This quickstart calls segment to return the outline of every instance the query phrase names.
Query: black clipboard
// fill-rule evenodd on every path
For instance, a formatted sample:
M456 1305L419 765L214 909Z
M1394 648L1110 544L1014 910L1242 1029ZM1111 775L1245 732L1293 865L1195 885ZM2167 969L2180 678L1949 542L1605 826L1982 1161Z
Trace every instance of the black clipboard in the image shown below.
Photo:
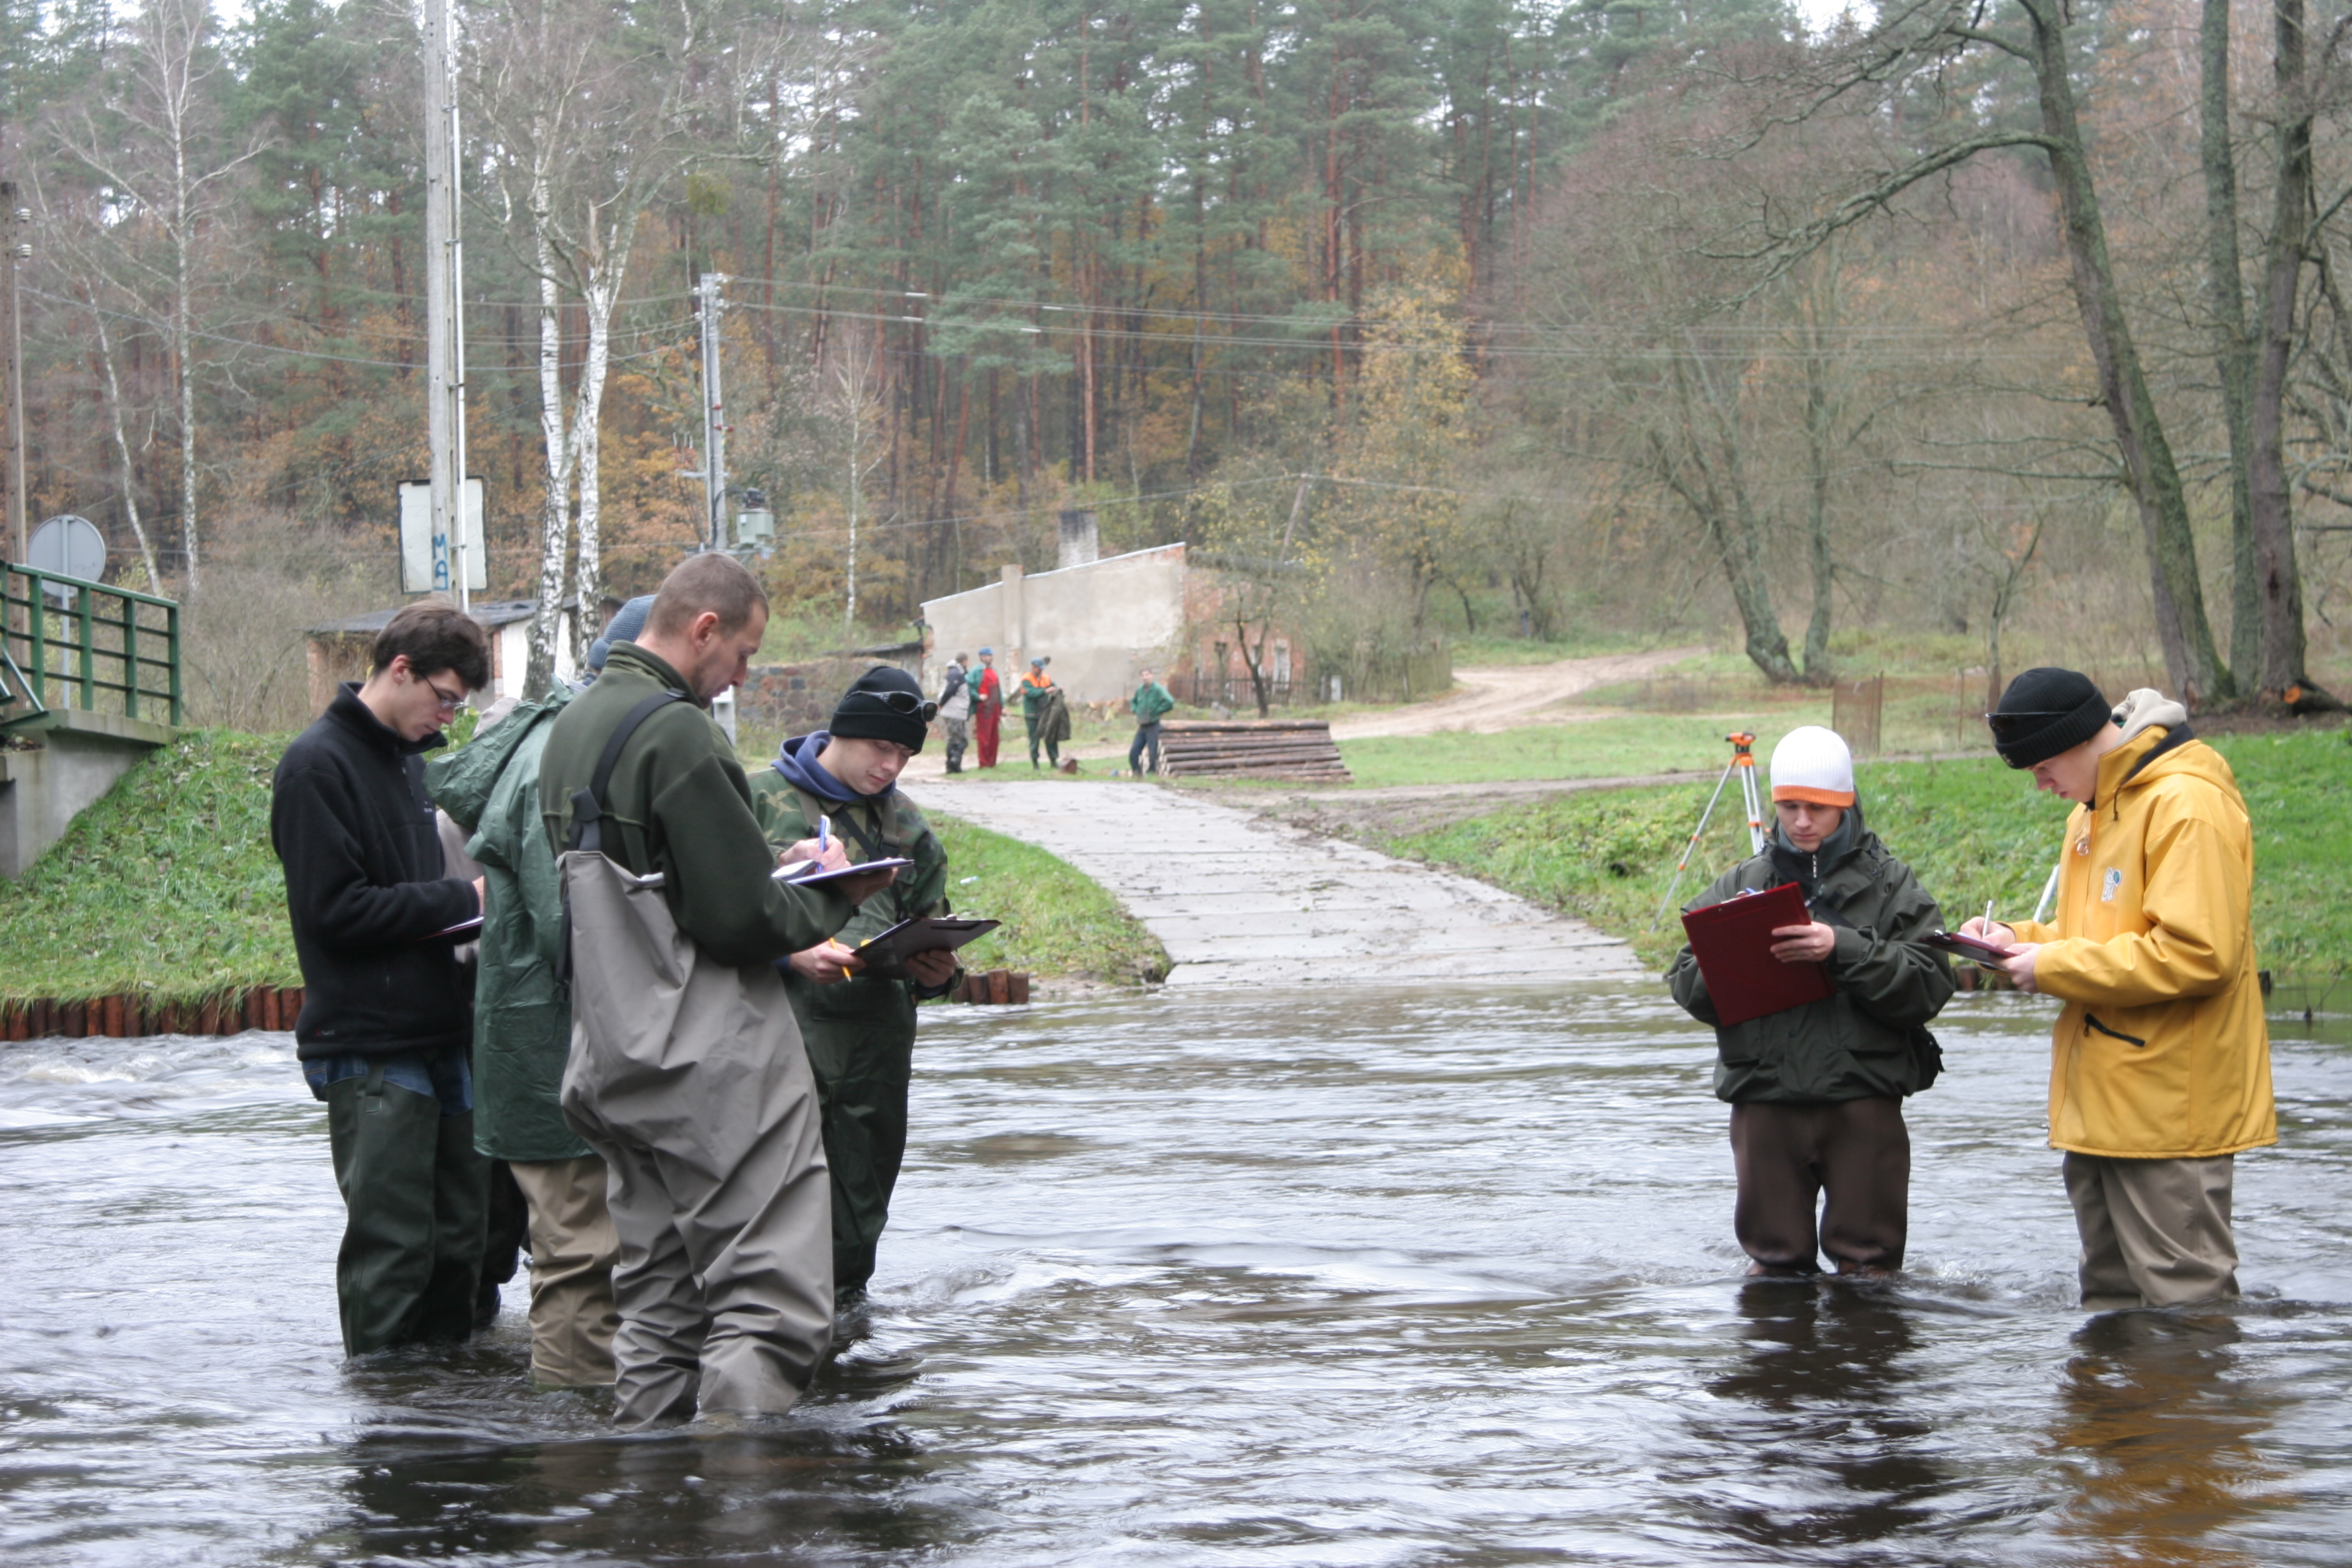
M902 978L907 959L919 952L929 951L953 951L999 928L1002 922L995 920L947 916L940 917L917 917L898 922L860 944L856 951L859 961L858 973L880 978Z
M2010 949L1965 933L1937 931L1919 939L1922 945L1986 966L1997 966L2011 954Z

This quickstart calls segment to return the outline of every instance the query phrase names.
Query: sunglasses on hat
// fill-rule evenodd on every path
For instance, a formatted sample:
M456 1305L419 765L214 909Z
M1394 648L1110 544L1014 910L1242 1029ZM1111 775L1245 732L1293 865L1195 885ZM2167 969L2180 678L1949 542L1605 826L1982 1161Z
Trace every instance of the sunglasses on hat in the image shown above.
M879 701L894 712L903 715L919 717L925 724L933 721L939 706L936 701L920 698L911 693L895 690L886 691L867 690L857 695Z

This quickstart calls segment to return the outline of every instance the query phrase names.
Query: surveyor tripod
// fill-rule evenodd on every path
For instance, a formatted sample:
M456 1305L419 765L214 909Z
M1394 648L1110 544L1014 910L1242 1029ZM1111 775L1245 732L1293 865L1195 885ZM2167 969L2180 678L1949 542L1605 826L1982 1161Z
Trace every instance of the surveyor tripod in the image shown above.
M1665 894L1653 918L1652 930L1655 930L1666 908L1670 906L1678 884L1725 789L1735 773L1738 776L1747 812L1752 854L1761 854L1767 842L1753 749L1756 735L1742 731L1725 736L1734 752L1684 850Z

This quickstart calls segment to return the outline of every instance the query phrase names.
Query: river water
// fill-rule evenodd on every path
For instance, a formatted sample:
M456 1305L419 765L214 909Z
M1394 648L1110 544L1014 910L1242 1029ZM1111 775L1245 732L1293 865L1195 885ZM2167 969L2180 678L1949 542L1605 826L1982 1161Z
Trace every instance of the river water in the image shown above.
M2352 1554L2352 1052L2337 1020L2275 1025L2283 1146L2242 1159L2237 1194L2246 1300L2227 1310L2085 1318L2071 1307L2074 1230L2041 1126L2048 1011L2030 997L1958 998L1941 1022L1948 1074L1915 1102L1911 1269L1891 1285L1748 1284L1731 1240L1724 1110L1706 1092L1707 1039L1646 985L1499 995L1326 992L925 1010L912 1149L872 1309L802 1410L768 1431L614 1438L593 1396L528 1392L520 1282L497 1329L475 1345L343 1363L336 1342L331 1263L340 1223L320 1111L301 1088L283 1035L216 1041L47 1041L0 1049L0 1550L9 1564L814 1563L1334 1564L2343 1564Z

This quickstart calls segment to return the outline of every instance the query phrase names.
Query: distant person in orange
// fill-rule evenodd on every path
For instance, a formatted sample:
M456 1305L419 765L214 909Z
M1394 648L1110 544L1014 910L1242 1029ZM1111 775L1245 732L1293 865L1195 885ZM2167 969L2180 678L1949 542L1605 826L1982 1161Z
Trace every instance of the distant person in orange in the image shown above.
M984 647L979 650L980 670L970 680L972 696L971 721L980 769L996 767L1002 719L1005 704L1004 694L1000 677L993 668L993 649Z

